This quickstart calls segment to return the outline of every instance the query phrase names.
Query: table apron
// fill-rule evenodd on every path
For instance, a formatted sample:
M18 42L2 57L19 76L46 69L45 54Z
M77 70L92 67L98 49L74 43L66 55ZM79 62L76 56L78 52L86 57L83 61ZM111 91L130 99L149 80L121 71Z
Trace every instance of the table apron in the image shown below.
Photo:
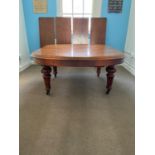
M51 60L45 59L35 58L35 61L37 64L49 66L64 66L68 67L66 66L70 67L68 66L73 67L89 67L102 66L106 66L120 64L124 61L123 60L122 58L120 59L104 60Z

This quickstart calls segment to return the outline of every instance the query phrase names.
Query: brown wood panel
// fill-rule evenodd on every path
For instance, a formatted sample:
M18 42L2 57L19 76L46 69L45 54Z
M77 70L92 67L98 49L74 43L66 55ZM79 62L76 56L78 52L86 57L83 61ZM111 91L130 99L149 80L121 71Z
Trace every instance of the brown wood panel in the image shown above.
M56 21L55 26L56 24L56 36L57 44L70 44L71 42L71 18L59 17L57 17L55 21Z
M94 67L98 66L101 67L110 65L114 65L123 63L123 59L121 58L122 59L110 60L104 60L106 61L100 60L52 60L39 58L35 58L35 63L42 65L52 66L71 67Z
M73 44L88 44L88 18L74 18L73 21Z
M54 23L54 18L46 17L40 17L39 20L39 24L40 40L40 47L42 47L49 44L55 44L55 38Z
M90 39L92 40L90 40L91 44L105 44L106 32L106 18L92 18L91 21L91 35Z

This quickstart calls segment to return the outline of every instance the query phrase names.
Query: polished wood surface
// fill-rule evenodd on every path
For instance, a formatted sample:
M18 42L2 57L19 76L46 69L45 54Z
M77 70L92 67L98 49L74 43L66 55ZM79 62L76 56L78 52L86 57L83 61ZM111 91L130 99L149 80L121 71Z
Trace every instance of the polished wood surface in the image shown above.
M55 79L57 76L57 67L55 66L53 66L53 72Z
M104 45L79 45L63 44L57 45L59 44L55 45L48 45L34 52L33 51L32 57L34 57L36 62L37 63L42 65L53 66L63 66L86 67L101 67L109 65L119 64L122 63L124 57L122 53L112 48L110 48Z
M90 43L93 44L105 44L106 32L106 18L92 18L91 21L91 28Z
M71 18L58 17L56 18L55 19L55 24L56 28L55 26L56 32L56 38L57 44L70 44L71 42Z
M46 94L49 95L51 87L50 81L51 75L51 67L49 66L43 66L42 71L41 69L41 73L43 73L43 77L46 91Z
M107 90L106 92L108 95L111 89L112 89L112 85L114 77L114 73L116 72L115 66L113 65L109 66L106 67L107 75L107 82L106 86Z
M56 78L57 74L57 66L61 66L84 67L97 67L97 76L99 77L101 71L101 67L106 67L107 75L107 79L106 92L108 95L111 89L112 89L112 85L114 77L114 73L116 72L115 65L123 63L124 56L122 53L116 50L105 45L106 27L106 18L91 18L91 23L90 45L86 43L88 43L88 19L85 18L73 19L73 44L71 44L71 18L58 17L56 18L50 18L40 17L39 20L40 40L40 44L41 48L36 51L32 53L32 58L33 57L36 63L42 65L43 67L41 71L43 74L44 83L45 83L46 94L49 95L51 87L51 79L50 81L52 67L53 69L53 73ZM56 39L56 44L54 43Z
M51 67L49 66L53 66L54 72L53 72L56 77L57 71L56 65L57 66L64 66L83 67L96 67L97 65L97 72L98 76L99 76L101 68L100 67L106 66L107 75L107 79L106 92L108 95L112 87L113 80L114 76L115 71L116 73L115 65L122 63L124 58L124 55L120 52L112 48L108 47L104 45L83 45L61 44L57 44L53 45L48 45L32 53L32 57L34 58L36 63L42 65L43 67L42 71L46 90L46 94L50 93L51 84L50 86Z
M73 18L73 44L88 44L88 18Z
M49 44L55 44L55 37L54 22L54 18L48 17L40 17L39 20L39 24L40 40L40 47L42 47Z
M58 44L54 45L48 45L32 53L32 57L37 58L49 60L108 60L123 59L124 55L120 52L112 48L108 47L104 45L88 45L64 44L56 45Z

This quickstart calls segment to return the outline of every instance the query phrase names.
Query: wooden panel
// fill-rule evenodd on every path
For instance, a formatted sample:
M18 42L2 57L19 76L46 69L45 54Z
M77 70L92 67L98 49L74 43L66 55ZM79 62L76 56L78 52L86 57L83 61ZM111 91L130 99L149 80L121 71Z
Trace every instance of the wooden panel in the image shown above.
M40 47L42 47L49 44L53 44L55 43L55 39L54 24L54 18L52 18L40 17L39 19L39 23L40 39Z
M56 36L57 44L70 44L71 42L71 18L57 17L56 20Z
M110 65L114 65L123 63L123 59L109 60L111 59L107 60L87 60L89 61L83 60L54 60L39 58L35 58L35 61L37 64L49 66L56 66L60 67L61 65L61 67L65 66L76 67L97 67L95 66L101 67Z
M91 21L91 44L105 44L106 30L106 18L92 18Z
M73 44L88 44L88 18L74 18L73 21Z

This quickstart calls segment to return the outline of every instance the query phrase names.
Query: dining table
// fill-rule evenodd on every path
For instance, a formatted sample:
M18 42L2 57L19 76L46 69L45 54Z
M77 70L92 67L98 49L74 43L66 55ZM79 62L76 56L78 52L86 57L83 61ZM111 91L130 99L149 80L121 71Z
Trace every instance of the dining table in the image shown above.
M116 70L115 66L119 64L123 63L124 58L124 54L120 51L106 45L102 44L92 44L94 45L88 44L49 44L33 52L32 53L32 58L34 59L35 63L40 65L42 66L41 73L43 74L43 78L45 86L46 94L49 95L51 90L51 80L52 68L55 67L95 67L99 68L104 67L106 68L107 76L106 89L106 93L107 95L111 91L114 77L114 72L115 74Z

